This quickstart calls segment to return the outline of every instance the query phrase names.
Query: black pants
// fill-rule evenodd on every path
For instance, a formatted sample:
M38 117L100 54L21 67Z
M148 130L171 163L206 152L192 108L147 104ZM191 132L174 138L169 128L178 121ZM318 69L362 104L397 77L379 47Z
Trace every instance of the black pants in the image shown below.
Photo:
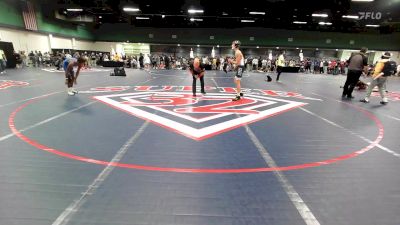
M281 66L277 66L277 74L278 72L276 80L278 81L281 73L282 73L282 67Z
M353 70L349 70L348 72L346 81L343 88L343 96L351 97L352 95L352 93L362 73L362 71Z
M192 90L193 94L196 94L196 80L197 80L195 76L191 76L193 77ZM201 91L202 93L206 92L204 90L204 76L202 76L198 79L200 79L201 87Z

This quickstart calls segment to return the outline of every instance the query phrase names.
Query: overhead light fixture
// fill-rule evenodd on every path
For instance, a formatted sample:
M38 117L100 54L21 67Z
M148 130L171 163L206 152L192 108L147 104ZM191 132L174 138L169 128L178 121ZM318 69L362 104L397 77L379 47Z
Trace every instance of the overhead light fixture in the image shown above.
M218 48L221 46L217 45L217 49Z
M257 50L259 47L260 46L256 46Z
M276 49L279 49L279 47L276 47Z
M136 17L137 20L148 20L151 18L147 17Z
M100 19L103 17L101 16L97 17Z
M81 8L69 8L65 10L68 10L66 11L75 12L81 12L84 10Z
M332 25L332 23L330 22L320 22L317 24L322 25Z
M180 44L177 44L177 46L180 46Z
M197 45L197 47L200 47L200 45Z
M190 18L190 21L193 21L191 22L196 21L203 21L203 19L195 18Z
M320 49L316 48L317 51Z
M141 10L139 8L125 7L124 6L123 11L128 12L138 12Z
M296 49L298 50L300 48L297 47Z
M336 49L336 51L339 51L339 49Z
M307 24L307 22L301 21L293 21L294 24Z
M229 13L223 12L222 15L227 16L228 14Z
M160 16L163 18L165 18L165 15Z
M255 11L253 12L249 12L249 14L254 15L264 15L267 13L263 12L259 12Z
M256 22L254 20L241 20L242 23L249 23Z
M367 24L366 27L380 27L380 25Z
M200 13L204 13L204 10L194 9L190 9L189 8L188 13L193 14Z
M375 0L350 0L353 2L372 2Z
M328 17L328 14L312 14L313 17L324 17L324 18Z
M359 19L359 16L353 15L343 15L342 18L355 19Z

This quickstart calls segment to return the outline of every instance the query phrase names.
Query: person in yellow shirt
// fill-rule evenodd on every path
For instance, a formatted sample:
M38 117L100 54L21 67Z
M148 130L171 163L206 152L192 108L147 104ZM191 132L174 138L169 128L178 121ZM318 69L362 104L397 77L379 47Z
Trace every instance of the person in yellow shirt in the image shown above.
M396 69L393 70L390 63L387 62L389 62L391 57L391 53L389 52L385 52L374 68L374 72L372 76L372 80L367 90L367 94L366 94L365 98L360 100L361 102L368 103L369 101L370 96L374 87L377 86L382 99L380 103L383 104L387 104L388 100L385 95L385 88L388 75L389 76L394 75L392 74Z
M279 79L280 75L282 72L283 67L285 67L284 51L281 51L280 56L279 54L277 61L276 59L277 72L277 76L276 81L279 82Z

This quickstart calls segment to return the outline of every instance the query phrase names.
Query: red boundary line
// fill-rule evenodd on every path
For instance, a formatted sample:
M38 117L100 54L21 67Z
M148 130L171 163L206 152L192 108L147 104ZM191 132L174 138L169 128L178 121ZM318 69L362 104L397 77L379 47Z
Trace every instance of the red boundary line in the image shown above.
M378 135L374 141L365 147L352 153L333 158L327 160L283 167L257 168L248 168L226 169L206 169L184 168L159 167L134 164L116 163L88 158L67 153L44 145L22 134L15 126L15 118L18 112L39 99L36 99L27 102L20 106L10 114L8 122L11 130L18 138L38 149L63 157L88 163L92 163L102 165L109 165L117 167L141 170L149 171L164 172L189 173L211 173L215 174L232 173L248 173L261 172L282 171L295 170L315 167L335 163L344 160L356 157L372 149L383 139L384 131L383 125L377 117L370 112L360 107L349 104L345 104L361 112L369 118L374 121L378 128Z

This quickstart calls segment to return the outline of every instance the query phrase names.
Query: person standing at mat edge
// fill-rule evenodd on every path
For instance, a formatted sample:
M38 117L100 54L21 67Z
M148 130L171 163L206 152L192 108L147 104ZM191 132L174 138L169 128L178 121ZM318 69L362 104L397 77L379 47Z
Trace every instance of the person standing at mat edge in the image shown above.
M354 88L359 80L360 77L363 72L366 74L368 70L367 63L368 63L368 59L366 55L365 55L368 49L364 47L362 47L359 53L352 54L348 61L348 69L347 78L343 88L342 98L348 97L346 98L350 99L354 98L352 95Z
M6 73L6 71L5 71L7 63L6 64L7 60L4 54L3 50L0 50L0 74Z
M284 56L285 52L282 50L276 62L277 70L277 76L276 81L279 82L279 79L282 72L283 68L285 65L285 61Z
M79 75L81 68L85 65L86 61L87 60L83 57L79 57L78 59L74 58L68 58L64 60L63 65L64 70L66 79L65 83L67 86L67 94L71 96L72 96L78 93L79 92L74 89L73 88L73 84L77 84L77 79ZM75 76L74 71L74 67L77 66L78 68Z
M200 79L201 87L201 92L202 94L206 94L205 90L204 89L204 81L205 65L201 63L199 57L198 59L197 57L193 59L192 63L190 63L189 70L193 78L192 89L193 95L195 98L196 94L196 82L198 78Z
M233 101L237 101L241 99L242 96L243 98L243 93L241 93L241 80L243 72L245 67L244 58L242 53L239 49L239 48L241 44L239 40L236 40L232 42L232 49L234 50L235 54L235 59L233 62L234 71L236 71L235 79L236 87L237 94L236 97L231 100Z
M369 102L369 98L371 94L374 87L377 86L382 99L380 103L383 104L387 104L388 100L385 95L385 85L388 77L395 74L396 72L396 68L397 66L395 62L390 60L391 56L391 52L384 52L381 58L376 65L372 77L373 79L370 84L367 90L367 94L366 94L365 98L360 100L362 102L367 103Z

